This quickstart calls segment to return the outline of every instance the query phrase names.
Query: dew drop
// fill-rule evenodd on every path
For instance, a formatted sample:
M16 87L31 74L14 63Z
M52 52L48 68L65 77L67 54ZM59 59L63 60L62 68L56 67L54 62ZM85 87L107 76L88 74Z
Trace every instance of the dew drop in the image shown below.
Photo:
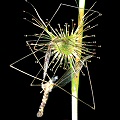
M26 20L26 18L24 18L22 19Z
M90 25L88 25L88 28L90 28Z
M24 35L24 37L28 37L28 35Z
M96 58L100 59L100 57L98 57Z
M33 17L32 20L35 20Z
M101 12L99 15L100 16L102 16Z
M92 37L95 37L95 35L92 35Z
M74 23L74 26L76 26L76 23Z
M57 31L58 31L56 27L55 29Z
M96 41L93 41L93 43L96 43Z
M101 45L97 46L100 48L101 48Z
M88 61L91 62L91 60Z

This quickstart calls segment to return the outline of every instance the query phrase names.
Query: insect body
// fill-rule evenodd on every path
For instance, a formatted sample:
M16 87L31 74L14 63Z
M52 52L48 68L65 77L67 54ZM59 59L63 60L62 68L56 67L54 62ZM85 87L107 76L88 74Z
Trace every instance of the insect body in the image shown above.
M49 92L51 92L53 88L57 87L56 86L60 88L65 86L65 85L71 81L71 75L74 74L75 74L81 70L84 64L88 59L92 57L91 55L85 57L77 64L75 65L78 66L79 66L77 70L73 71L72 68L69 68L60 79L56 82L55 82L58 78L58 76L52 77L52 79L51 79L47 82L45 84L41 83L43 84L41 85L44 92L43 97L41 104L39 108L39 110L37 114L37 117L42 117L43 115L44 108L48 99Z
M42 88L44 92L43 98L41 104L39 108L39 110L37 114L37 117L42 117L44 109L45 106L48 99L49 92L51 92L53 88L54 84L53 82L57 80L59 78L56 76L54 77L51 78L53 79L50 79L47 83L43 84L42 82Z

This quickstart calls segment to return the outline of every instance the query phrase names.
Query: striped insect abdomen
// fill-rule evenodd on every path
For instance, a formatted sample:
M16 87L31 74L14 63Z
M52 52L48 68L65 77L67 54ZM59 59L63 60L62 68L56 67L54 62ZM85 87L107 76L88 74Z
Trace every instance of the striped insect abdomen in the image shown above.
M41 104L39 108L39 110L37 114L37 117L42 117L43 116L44 108L48 99L49 92L51 92L54 84L53 83L52 81L56 79L56 77L53 77L52 80L51 80L44 84L42 84L42 88L44 91L44 92Z
M49 91L45 91L43 96L41 104L39 108L39 110L37 114L37 117L42 117L43 116L44 108L48 99Z

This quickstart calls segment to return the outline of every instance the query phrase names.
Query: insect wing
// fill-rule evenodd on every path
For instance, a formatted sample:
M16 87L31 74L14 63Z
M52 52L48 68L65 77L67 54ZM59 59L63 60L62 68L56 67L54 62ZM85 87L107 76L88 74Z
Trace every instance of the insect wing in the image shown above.
M63 75L55 84L56 84L61 87L63 87L72 80L72 75L74 75L79 72L80 72L80 71L82 68L85 62L93 56L91 55L84 57L83 59L76 63L75 69L76 67L77 69L75 71L71 68L68 69Z
M76 73L72 68L69 68L63 75L55 84L56 84L61 87L63 87L68 83L71 81L72 77L73 74L77 74ZM56 87L56 86L55 85L55 87Z
M63 87L68 83L71 81L71 76L73 72L73 71L70 67L63 75L55 84L56 84L61 87ZM55 85L55 87L56 87L56 86Z

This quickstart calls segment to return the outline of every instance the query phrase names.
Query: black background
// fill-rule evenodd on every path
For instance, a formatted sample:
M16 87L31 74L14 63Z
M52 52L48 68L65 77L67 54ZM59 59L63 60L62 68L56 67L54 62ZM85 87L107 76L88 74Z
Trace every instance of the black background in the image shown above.
M34 10L23 0L20 1L12 2L6 2L5 10L3 16L5 24L4 34L3 38L4 38L1 51L3 55L4 60L3 58L2 64L3 68L2 70L4 74L2 74L2 81L4 81L3 87L3 91L5 91L3 99L5 98L4 103L4 109L5 117L8 117L17 119L38 120L38 119L43 120L49 120L53 119L64 120L71 120L71 96L65 93L57 88L51 93L49 99L45 108L44 116L41 118L37 118L36 115L39 106L43 95L38 93L42 90L38 87L30 87L29 85L32 80L31 78L9 67L10 64L24 56L30 53L30 51L26 46L26 45L25 41L29 39L24 38L24 34L34 33L35 30L38 31L40 30L38 29L26 21L23 20L23 17L26 17L22 10L26 10L34 14L35 14ZM103 87L102 87L104 83L102 82L106 79L104 77L105 73L103 69L103 64L105 64L101 61L103 60L102 52L104 48L104 47L97 50L97 55L101 57L101 59L99 60L93 60L93 61L90 66L90 70L92 78L93 88L95 96L96 105L96 109L95 111L91 109L83 104L79 102L79 119L86 119L87 117L90 119L96 119L100 117L104 116L105 112L105 103L104 105L105 100L103 94L104 94ZM36 8L43 19L50 19L60 3L64 3L72 5L76 5L74 1L70 0L59 0L43 1L39 0L33 1L34 0L29 0ZM94 23L98 23L100 25L91 32L96 35L95 41L96 39L97 43L102 45L103 41L105 40L104 35L104 5L103 1L98 0L96 4L93 9L98 11L103 14L103 16L98 18ZM92 1L86 1L86 8L90 8L95 1L91 0ZM63 18L59 18L59 22L61 22L64 17ZM66 89L70 89L70 85L69 84ZM75 13L70 12L70 14L74 14ZM54 22L54 24L58 24L55 21Z

